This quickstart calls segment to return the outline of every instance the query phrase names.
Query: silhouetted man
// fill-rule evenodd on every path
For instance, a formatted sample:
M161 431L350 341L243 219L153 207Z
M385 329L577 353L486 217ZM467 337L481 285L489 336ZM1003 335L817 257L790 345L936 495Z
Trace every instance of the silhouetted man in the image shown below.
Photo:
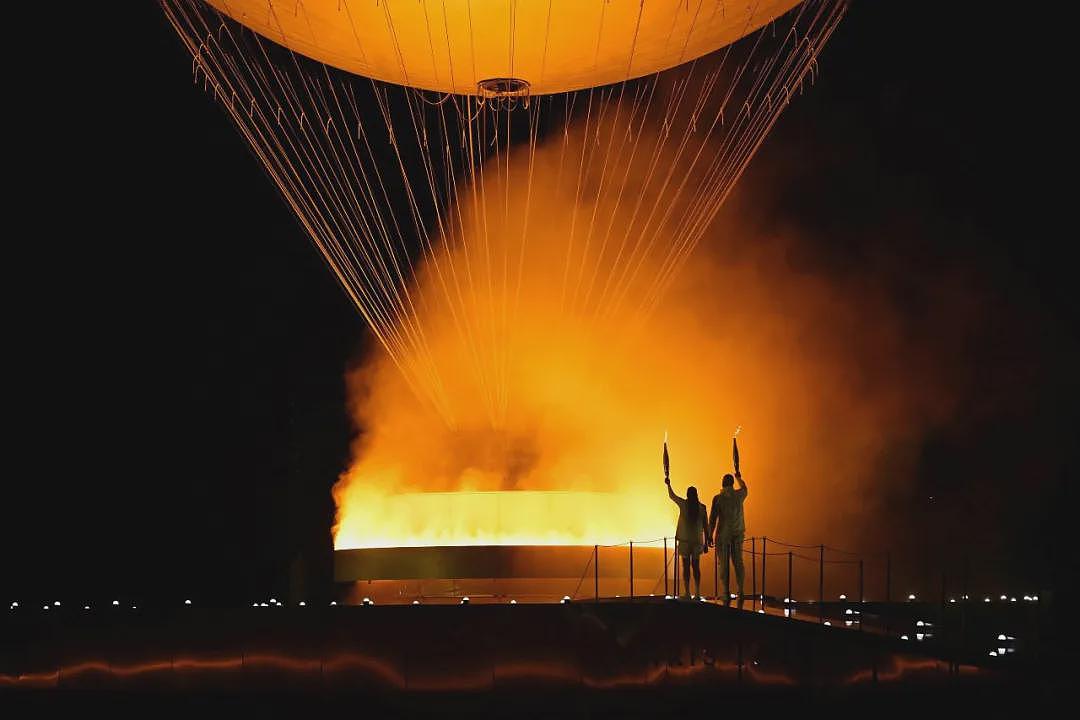
M744 566L742 556L742 546L745 534L745 527L743 505L748 493L747 485L742 478L741 473L737 470L735 475L727 474L723 475L721 492L713 497L709 523L709 535L714 538L721 565L721 575L725 604L730 604L729 575L729 561L734 564L739 608L743 607ZM739 489L734 488L738 479Z

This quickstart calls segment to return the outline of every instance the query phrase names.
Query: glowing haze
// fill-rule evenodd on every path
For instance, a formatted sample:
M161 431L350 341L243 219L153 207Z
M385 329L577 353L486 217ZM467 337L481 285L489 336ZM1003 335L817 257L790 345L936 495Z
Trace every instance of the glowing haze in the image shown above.
M944 394L911 367L900 328L873 289L799 272L787 261L798 237L752 238L735 221L740 208L729 207L694 254L670 252L675 239L664 233L637 232L659 198L639 194L650 161L640 156L601 170L598 162L581 170L574 159L584 138L573 133L538 147L533 157L524 146L502 167L489 162L479 203L461 198L455 214L457 232L443 238L442 261L425 265L412 292L415 331L426 337L426 354L408 359L431 386L419 394L385 355L377 353L349 374L351 412L359 431L352 464L333 489L338 509L335 548L484 544L605 544L672 536L676 511L662 485L661 442L669 434L672 486L682 495L691 483L707 503L731 468L731 435L740 425L741 468L751 488L747 509L748 533L840 542L848 519L864 510L880 481L875 477L883 453L945 408ZM604 172L627 178L618 192L604 190ZM658 211L683 216L693 210L666 199Z

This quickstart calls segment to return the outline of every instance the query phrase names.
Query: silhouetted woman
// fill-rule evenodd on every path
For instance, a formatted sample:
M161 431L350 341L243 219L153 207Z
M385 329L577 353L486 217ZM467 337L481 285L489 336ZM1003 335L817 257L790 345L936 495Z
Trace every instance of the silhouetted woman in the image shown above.
M696 488L692 486L688 487L686 499L677 496L671 488L669 479L665 478L669 496L679 507L679 514L676 533L676 548L682 564L685 595L690 596L690 570L692 566L695 592L695 597L700 597L700 555L708 551L707 519L707 510L699 500Z

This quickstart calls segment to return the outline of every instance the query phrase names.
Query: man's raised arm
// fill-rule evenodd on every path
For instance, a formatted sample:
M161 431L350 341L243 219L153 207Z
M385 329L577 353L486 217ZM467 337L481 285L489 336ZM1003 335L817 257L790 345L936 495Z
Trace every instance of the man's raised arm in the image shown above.
M739 490L744 496L748 494L748 487L740 472L736 471L735 478L740 485Z

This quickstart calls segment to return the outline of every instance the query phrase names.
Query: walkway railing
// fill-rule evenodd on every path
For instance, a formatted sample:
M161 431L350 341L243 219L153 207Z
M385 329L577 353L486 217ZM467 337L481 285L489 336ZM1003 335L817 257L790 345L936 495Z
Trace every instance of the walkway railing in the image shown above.
M940 597L918 598L914 592L894 597L893 557L891 552L860 553L824 544L798 544L767 536L746 537L740 549L746 572L741 596L738 591L733 567L729 569L728 597L724 597L723 555L714 547L700 559L702 601L730 604L755 612L857 630L891 634L915 640L936 638L944 629L947 614L951 612L962 635L964 623L963 608L977 601L988 602L988 596L972 599L967 590L966 566L962 573L957 596L947 597L947 576L943 571ZM668 537L594 546L568 600L600 602L615 600L645 601L658 596L674 600L686 595L687 584L675 537Z

